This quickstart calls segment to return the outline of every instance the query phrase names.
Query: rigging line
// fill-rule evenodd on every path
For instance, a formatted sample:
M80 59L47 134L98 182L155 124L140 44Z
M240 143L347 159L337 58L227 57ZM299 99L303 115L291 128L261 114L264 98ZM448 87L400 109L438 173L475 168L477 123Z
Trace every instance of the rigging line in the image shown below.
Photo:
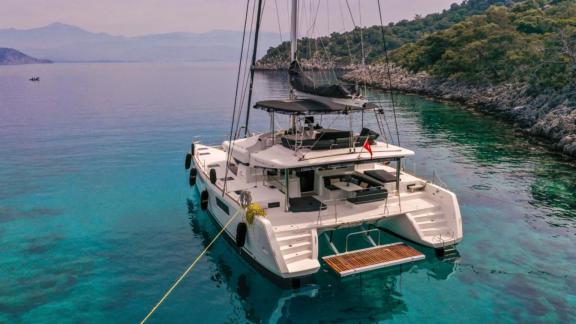
M380 24L383 41L385 56L386 67L387 75L389 83L389 89L390 93L393 112L394 116L394 120L396 129L397 141L399 147L400 145L400 141L399 130L398 126L395 106L394 93L392 88L392 84L389 59L387 43L386 38L385 31L383 23L381 5L379 0L377 0L378 6Z
M354 19L352 11L348 0L345 0L346 5L354 28L351 32L352 36L353 35L356 29L357 28L358 28ZM351 53L351 49L350 51L350 55L352 55ZM362 65L362 62L361 63Z
M249 63L250 57L249 55L252 42L252 35L254 28L256 8L256 1L254 1L253 4L251 20L250 31L250 35L248 45L246 48L245 64L245 68L243 72L243 85L242 87L243 91L241 97L241 112L243 109L245 102L246 95L248 87L250 74L249 76L250 67ZM240 128L239 127L239 122L237 122L236 131L236 137L239 137Z
M335 63L334 62L333 57L330 53L330 52L328 48L324 43L323 38L319 37L318 40L321 45L322 49L324 50L324 54L328 62L329 66L329 72L324 74L326 81L330 82L330 78L331 78L335 79L338 83L340 81L337 77L334 67L335 67Z
M361 27L360 32L361 47L362 59L362 70L364 77L364 93L367 97L368 92L367 89L367 83L371 81L371 77L366 65L365 60L365 52L363 38L363 30ZM375 119L376 119L379 131L383 134L387 143L388 143L388 139L385 132L385 128L384 130L378 114L374 109ZM381 109L384 121L389 134L389 137L392 141L393 137L387 120L385 117L385 113L383 109ZM362 26L362 18L361 11L360 2L358 2L359 8L358 7L359 13L359 18L360 20L359 22Z
M348 0L345 0L346 4L350 17L355 29L357 28L350 5ZM363 34L362 29L360 29L360 33L362 49L362 64L365 68L364 50L363 45ZM385 133L381 126L381 124L378 118L377 112L374 109L375 117L379 126L379 130L384 134ZM384 121L388 129L389 134L391 139L392 137L392 133L390 129L386 118L383 116L384 117ZM364 82L365 88L365 92L366 90L366 82ZM352 57L351 50L350 52L350 56ZM352 33L354 32L353 30Z
M248 42L248 46L246 47L244 68L243 72L242 81L242 92L240 102L240 107L239 116L241 116L244 108L246 95L249 81L249 75L250 67L249 63L250 57L250 50L252 42L252 36L254 28L256 7L256 1L253 2L249 37ZM240 118L236 121L235 130L235 140L240 136Z
M307 34L311 36L310 37L314 36L314 33L316 29L316 24L318 16L320 4L321 3L320 0L318 2L318 6L317 4L315 12L314 14L314 8L312 7L312 3L310 4L311 8L311 17L310 15L311 22L309 27L307 31Z
M327 35L326 39L328 44L326 47L322 39L322 45L326 48L328 48L327 53L331 62L331 66L332 78L337 81L341 83L336 72L336 60L334 55L332 55L332 51L330 49L333 44L331 44L331 40L332 38L330 37L331 31L330 33L331 28L330 21L331 23L330 16L330 1L326 0L327 20Z
M258 0L258 4L256 24L254 39L254 47L252 52L252 56L250 70L250 83L248 93L248 98L247 103L245 124L244 135L246 138L248 135L248 131L250 112L250 108L253 92L254 79L255 69L255 65L257 57L259 34L261 23L263 11L263 0Z
M346 5L349 13L350 15L351 20L355 29L357 26L354 19L349 2L348 0L345 0Z
M158 308L166 299L172 292L188 274L194 267L201 258L206 254L209 249L215 242L224 232L226 229L232 222L240 213L243 209L239 208L237 211L223 227L206 247L197 257L192 263L186 270L176 281L164 295L160 300L140 323L141 324L145 323L155 312Z
M249 57L250 49L252 42L252 35L254 26L254 22L256 6L256 1L254 1L252 7L250 30L248 34L249 35L248 40L248 44L245 48L245 59L242 77L242 87L241 85L242 92L240 97L238 117L234 130L234 139L237 139L239 135L239 121L243 111L245 101L245 97L246 91L248 84Z
M388 132L389 137L393 145L393 138L391 130L389 125L388 120L386 117L385 108L378 103L379 108L380 106L379 112L381 112L384 123ZM377 113L375 109L374 111L376 120L377 120L379 127L380 130L384 135L386 137L385 132L386 130L382 129L381 122L378 116L378 111ZM388 139L386 139L386 140L388 144Z
M386 141L386 143L390 143L388 141L388 136L386 136L386 129L387 129L390 140L393 140L393 138L391 130L386 117L384 108L380 105L381 102L380 97L377 93L376 95L378 97L377 104L378 102L379 111L381 112L382 118L386 126L385 130L382 126L382 121L380 121L380 118L378 113L375 108L374 111L373 109L378 128L379 130L384 137ZM368 74L368 78L370 78L370 74Z
M247 89L249 76L248 72L249 60L249 55L252 37L251 37L254 26L254 22L256 6L256 1L254 1L252 7L252 11L250 29L248 40L248 46L246 46L246 51L244 67L242 79L243 82L242 87L243 90L242 93L239 106L238 116L234 130L234 139L238 139L240 132L240 122L245 101L245 97ZM232 153L235 145L235 141L231 141L229 148L230 154L230 158L232 157Z
M279 0L274 0L275 8L277 19L277 21L279 32L281 43L281 44L284 43L282 34L282 30L281 26L280 19L279 11L277 1Z
M326 31L327 35L330 35L330 8L328 0L326 0L327 19L327 29Z
M244 47L246 31L247 23L248 19L249 7L250 0L246 2L245 16L243 30L241 46L240 55L237 73L236 85L235 90L233 112L230 127L229 146L233 145L232 144L234 128L234 122L236 118L236 113L238 98L238 93L240 82L241 71L243 59ZM227 155L226 168L222 193L223 197L226 191L229 168L230 159L231 155L231 150L229 150Z
M311 36L308 32L304 32L306 33L302 33L306 36L307 40L307 44L308 59L311 60L312 58L311 38ZM305 14L305 18L302 21L302 27L307 27L306 25L306 21L312 19L310 18L312 14L313 13L308 13L304 4L302 7L303 13L303 17ZM306 28L302 28L303 31Z
M354 63L354 58L352 54L349 37L350 37L346 30L345 20L344 15L344 10L342 9L342 5L341 1L338 1L339 8L341 21L342 23L342 34L344 37L346 41L349 56L350 60L350 64L353 65Z
M382 106L380 110L382 113L382 118L387 129L389 138L392 142L393 145L393 138L391 130L385 114L385 110ZM380 119L378 117L376 110L374 110L375 116L376 119L380 130L384 135L386 137L386 130L382 128ZM388 143L388 138L386 138L386 140Z
M367 73L366 66L366 56L365 51L363 38L362 17L360 3L360 1L358 1L359 18L360 30L361 53L362 57L362 66L365 74ZM367 94L367 80L365 77L364 86L364 93Z
M339 81L335 72L334 69L335 64L331 54L328 48L324 42L324 38L328 41L330 41L330 36L322 37L318 36L320 37L315 38L316 46L318 48L318 44L320 42L321 48L324 52L324 55L328 63L328 69L321 69L321 77L324 82L329 83L333 80ZM327 11L329 6L327 1ZM319 6L322 1L319 0Z
M240 111L240 115L243 110L244 105L246 102L246 94L249 93L249 85L251 86L250 82L252 79L251 72L253 71L252 67L249 63L250 58L249 55L252 42L252 37L249 38L249 44L246 49L246 57L244 75L244 79L243 90L241 100L242 105ZM254 28L256 13L256 2L254 2L252 14L251 28L250 33L255 32L255 26ZM237 120L236 131L236 138L240 137L240 133L242 128L239 124L240 120ZM266 0L264 0L262 8L262 14L266 4ZM250 108L248 101L247 108L247 115ZM245 131L247 131L247 127L244 127Z

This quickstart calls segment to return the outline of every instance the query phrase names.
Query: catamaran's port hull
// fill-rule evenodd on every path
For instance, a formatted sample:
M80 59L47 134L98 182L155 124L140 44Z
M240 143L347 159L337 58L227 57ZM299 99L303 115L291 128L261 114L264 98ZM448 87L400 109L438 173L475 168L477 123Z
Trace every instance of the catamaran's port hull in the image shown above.
M320 266L304 269L300 271L288 272L286 268L282 273L282 262L279 261L278 249L272 227L269 221L266 218L256 217L253 224L248 226L245 245L237 250L250 263L282 285L288 283L293 284L291 280L296 278L303 279L315 273L319 270ZM225 225L241 206L227 195L222 195L222 190L216 186L210 183L209 176L200 169L199 176L196 183L196 189L200 193L206 189L209 198L207 210L215 223L221 228ZM236 229L240 222L246 222L245 211L240 212L224 232L227 239L236 245ZM221 208L222 202L228 206L228 214ZM195 164L199 161L195 160Z

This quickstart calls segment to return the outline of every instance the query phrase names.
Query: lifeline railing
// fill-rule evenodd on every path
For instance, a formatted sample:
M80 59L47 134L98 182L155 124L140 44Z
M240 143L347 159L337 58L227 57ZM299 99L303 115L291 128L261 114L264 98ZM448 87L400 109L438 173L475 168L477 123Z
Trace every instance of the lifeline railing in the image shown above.
M370 238L371 242L374 246L379 246L380 244L381 231L379 228L377 228L366 230L350 233L346 235L345 252L348 252L348 242L350 237L353 236L363 234ZM372 237L367 233L371 233L369 232L378 232L378 239L377 243L373 241Z
M435 170L433 170L433 176L432 183L441 187L445 189L449 189L447 184L443 181L442 180L437 174Z

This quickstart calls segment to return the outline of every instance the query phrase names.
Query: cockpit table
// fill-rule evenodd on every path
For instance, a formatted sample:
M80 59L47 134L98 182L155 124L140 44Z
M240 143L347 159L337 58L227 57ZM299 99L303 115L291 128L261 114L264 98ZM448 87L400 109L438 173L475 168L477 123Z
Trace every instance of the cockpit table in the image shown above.
M341 181L331 184L335 187L344 191L349 192L353 192L362 190L365 188L350 182Z

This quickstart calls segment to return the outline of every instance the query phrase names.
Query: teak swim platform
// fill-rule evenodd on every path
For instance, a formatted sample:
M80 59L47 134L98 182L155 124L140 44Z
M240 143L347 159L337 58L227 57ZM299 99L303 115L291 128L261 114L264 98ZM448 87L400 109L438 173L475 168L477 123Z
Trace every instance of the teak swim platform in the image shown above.
M359 250L352 251L324 257L323 260L337 273L342 277L363 272L410 262L422 260L425 258L424 254L401 242L390 244L377 246Z

